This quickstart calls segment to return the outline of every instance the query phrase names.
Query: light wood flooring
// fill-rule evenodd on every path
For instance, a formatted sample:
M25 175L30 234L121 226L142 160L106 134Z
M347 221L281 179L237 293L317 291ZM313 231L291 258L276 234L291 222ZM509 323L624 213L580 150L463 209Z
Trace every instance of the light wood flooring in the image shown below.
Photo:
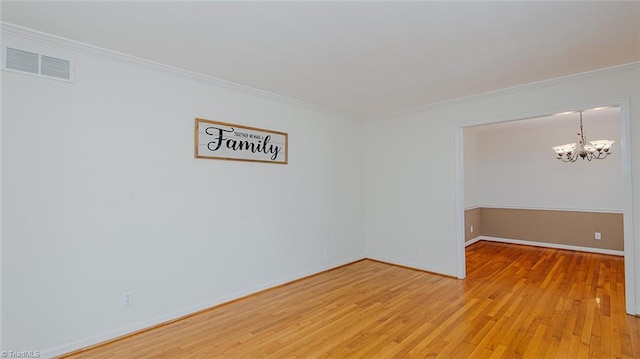
M68 358L401 358L640 358L640 318L624 314L624 273L622 257L478 241L467 248L467 279L461 280L371 261L364 260L243 299L158 328L76 354Z

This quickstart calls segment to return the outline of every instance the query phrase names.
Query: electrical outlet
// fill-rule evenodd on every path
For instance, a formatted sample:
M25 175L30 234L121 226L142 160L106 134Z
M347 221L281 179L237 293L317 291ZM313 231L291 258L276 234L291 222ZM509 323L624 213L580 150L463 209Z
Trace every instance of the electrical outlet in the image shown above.
M133 295L132 291L126 291L128 292L124 292L122 298L122 306L127 306L132 304L133 302Z
M474 228L472 224L470 227L470 233L473 233L474 232Z
M595 240L599 240L603 239L601 237L601 233L599 232L595 232Z

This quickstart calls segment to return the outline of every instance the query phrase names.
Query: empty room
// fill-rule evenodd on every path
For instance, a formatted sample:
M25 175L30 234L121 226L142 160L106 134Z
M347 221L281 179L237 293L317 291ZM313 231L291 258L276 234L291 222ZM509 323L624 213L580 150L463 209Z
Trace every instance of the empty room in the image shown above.
M548 358L640 358L640 145L640 87L640 2L623 2L185 1L1 1L1 22L0 351L5 358Z

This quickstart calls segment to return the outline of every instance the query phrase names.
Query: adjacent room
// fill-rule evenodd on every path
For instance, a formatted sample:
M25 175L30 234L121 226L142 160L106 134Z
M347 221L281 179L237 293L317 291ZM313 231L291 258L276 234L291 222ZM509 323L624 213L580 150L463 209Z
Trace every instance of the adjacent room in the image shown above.
M622 161L619 151L621 122L620 107L598 107L580 111L569 111L544 117L464 128L465 244L469 245L479 240L489 240L532 245L540 244L544 246L624 256L623 225L624 198L631 196L624 193ZM583 161L576 149L577 160L568 162L557 159L553 147L567 143L579 143L580 117L584 117L583 132L587 144L597 137L614 141L611 150Z
M75 358L344 357L391 358L640 357L640 145L640 94L640 2L552 2L258 1L2 1L0 5L2 50L0 152L0 350L5 357Z

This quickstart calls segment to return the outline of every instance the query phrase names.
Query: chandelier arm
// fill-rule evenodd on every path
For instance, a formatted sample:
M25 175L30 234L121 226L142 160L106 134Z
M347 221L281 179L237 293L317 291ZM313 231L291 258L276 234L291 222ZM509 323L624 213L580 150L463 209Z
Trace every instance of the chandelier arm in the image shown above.
M566 157L567 160L562 162L568 163L572 163L576 161L578 157L578 152L572 152L571 154L567 154Z

